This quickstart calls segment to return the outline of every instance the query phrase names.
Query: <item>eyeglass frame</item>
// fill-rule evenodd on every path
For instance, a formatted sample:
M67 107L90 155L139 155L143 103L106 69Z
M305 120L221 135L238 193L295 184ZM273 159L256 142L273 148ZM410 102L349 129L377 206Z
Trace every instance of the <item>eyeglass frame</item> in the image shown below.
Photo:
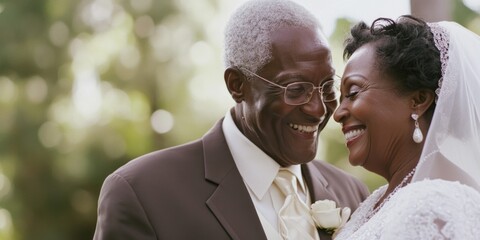
M240 68L260 79L277 87L281 88L284 92L283 97L283 101L287 104L293 106L297 106L305 104L311 101L314 92L317 88L320 95L322 102L327 103L329 103L338 100L340 94L336 94L334 99L326 101L323 96L323 88L325 84L329 82L333 82L334 83L333 87L339 89L338 88L335 84L336 80L334 79L323 82L320 86L315 86L313 83L309 82L295 82L287 84L287 86L283 86L273 82L245 68ZM293 84L297 84L300 83L305 83L309 84L313 86L312 90L309 94L309 98L306 98L305 102L299 103L297 104L287 103L287 96L286 98L287 91L286 91L289 85ZM338 75L335 76L339 77Z

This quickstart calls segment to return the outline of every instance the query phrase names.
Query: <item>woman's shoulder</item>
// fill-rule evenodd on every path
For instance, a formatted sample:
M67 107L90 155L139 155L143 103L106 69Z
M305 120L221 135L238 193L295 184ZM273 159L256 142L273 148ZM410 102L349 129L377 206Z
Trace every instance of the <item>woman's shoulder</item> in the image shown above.
M470 207L480 213L480 205L477 204L480 202L480 192L471 187L455 181L450 181L439 179L425 179L425 180L413 182L399 190L394 198L397 198L395 202L399 203L403 203L404 207L409 207L414 206L415 211L427 211L442 212L443 210L450 209L466 210Z
M411 183L395 192L379 211L369 219L368 215L376 201L385 191L386 185L374 191L371 195L352 216L351 220L338 235L339 239L387 239L391 240L442 239L456 239L469 240L477 239L480 234L480 217L480 204L480 192L466 185L456 182L441 180L424 180Z
M411 183L400 190L392 198L390 202L390 208L397 210L390 213L395 215L396 221L391 222L388 233L393 237L397 234L403 233L406 239L435 239L440 236L448 236L447 239L476 239L480 233L478 226L480 223L480 204L480 192L469 186L456 182L437 179L426 179L421 181Z
M480 192L475 189L471 187L456 181L450 181L439 179L424 179L424 180L413 182L406 186L402 190L403 194L398 194L407 196L410 195L408 198L426 198L433 197L437 196L449 201L453 201L464 200L458 197L467 196L471 199L476 199L480 200Z

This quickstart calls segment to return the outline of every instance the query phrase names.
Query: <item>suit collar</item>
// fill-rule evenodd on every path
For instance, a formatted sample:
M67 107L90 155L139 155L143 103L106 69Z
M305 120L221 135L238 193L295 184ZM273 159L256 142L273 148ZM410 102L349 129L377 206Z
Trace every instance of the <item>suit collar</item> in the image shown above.
M257 199L263 199L265 195L268 191L280 167L279 164L252 142L239 130L234 121L230 112L228 112L223 120L222 127L225 137L227 143L234 160L236 166L249 190L254 194Z
M223 119L216 123L214 127L203 136L202 141L203 143L204 155L205 175L206 179L211 181L217 184L221 183L223 178L234 170L237 170L232 156L226 142L221 126Z
M206 202L207 205L223 227L233 239L266 239L266 237L252 201L246 187L238 170L235 165L234 161L227 144L222 129L222 120L220 120L210 131L206 133L202 139L204 152L205 175L206 179L218 185L217 188Z

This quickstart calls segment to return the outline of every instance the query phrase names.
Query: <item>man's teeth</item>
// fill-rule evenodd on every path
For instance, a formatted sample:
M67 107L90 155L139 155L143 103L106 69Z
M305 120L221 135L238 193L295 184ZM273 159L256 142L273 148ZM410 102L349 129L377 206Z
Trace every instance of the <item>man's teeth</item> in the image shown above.
M294 124L290 123L289 126L292 128L301 132L305 132L310 133L317 131L318 127L319 126L309 126Z
M362 129L355 129L357 130L353 130L345 133L345 137L347 141L352 139L362 134L366 130Z

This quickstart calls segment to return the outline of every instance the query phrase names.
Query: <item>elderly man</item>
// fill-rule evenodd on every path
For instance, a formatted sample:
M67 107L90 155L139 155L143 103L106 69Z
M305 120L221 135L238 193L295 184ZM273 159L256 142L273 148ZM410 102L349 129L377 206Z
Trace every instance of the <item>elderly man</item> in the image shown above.
M313 161L317 150L319 132L324 128L337 105L338 94L335 90L335 72L331 64L331 54L326 40L315 17L300 5L286 0L253 0L244 4L232 15L225 32L225 58L226 68L224 75L226 86L236 104L213 128L200 139L183 145L150 153L126 164L107 177L100 193L97 226L94 239L280 239L330 239L328 232L316 227L309 213L309 206L316 201L326 199L334 201L337 206L355 209L368 194L366 187L357 180L325 162Z

